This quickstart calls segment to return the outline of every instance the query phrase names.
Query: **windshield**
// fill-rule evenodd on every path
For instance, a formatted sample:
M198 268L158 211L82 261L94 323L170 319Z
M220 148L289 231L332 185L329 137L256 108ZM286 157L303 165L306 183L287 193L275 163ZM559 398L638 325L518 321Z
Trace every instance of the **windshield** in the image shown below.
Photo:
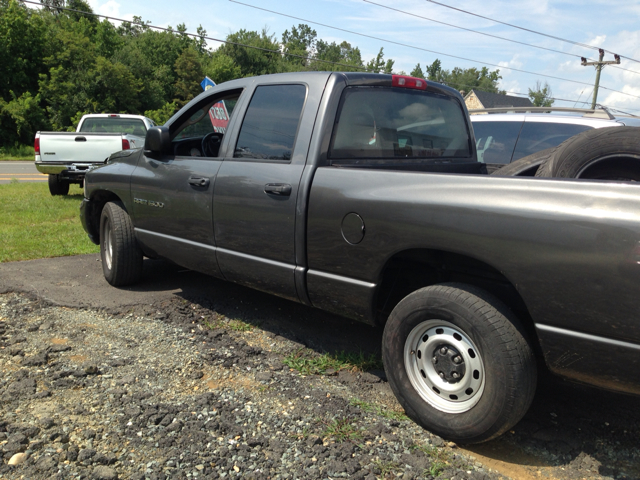
M80 132L96 132L119 133L129 134L144 137L146 134L146 127L143 121L139 119L112 117L97 117L85 119L81 127Z
M458 102L450 97L429 92L398 88L376 87L348 87L344 92L333 133L329 154L330 159L377 158L381 159L426 158L468 158L472 156L468 130L463 110Z

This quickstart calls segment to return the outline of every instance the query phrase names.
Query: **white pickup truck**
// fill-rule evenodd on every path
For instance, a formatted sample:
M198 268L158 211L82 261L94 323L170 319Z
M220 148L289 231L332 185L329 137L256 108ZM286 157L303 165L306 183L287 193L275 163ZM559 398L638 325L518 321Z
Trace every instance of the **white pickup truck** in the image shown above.
M34 141L36 169L40 172L49 175L49 190L52 195L67 195L71 183L83 184L85 174L91 167L104 164L111 154L119 151L143 147L147 129L155 125L152 120L144 116L124 114L90 114L82 117L75 132L37 132Z

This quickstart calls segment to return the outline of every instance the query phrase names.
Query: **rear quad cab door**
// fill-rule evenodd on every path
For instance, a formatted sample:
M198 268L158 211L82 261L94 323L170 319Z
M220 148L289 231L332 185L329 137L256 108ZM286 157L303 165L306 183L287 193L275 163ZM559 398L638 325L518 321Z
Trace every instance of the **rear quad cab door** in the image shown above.
M310 85L299 81L288 83L280 76L275 79L264 79L251 93L251 99L238 128L234 129L233 148L228 150L217 177L214 200L215 238L220 269L226 279L293 300L298 300L294 276L296 265L295 235L296 215L305 215L305 211L297 212L300 181L305 166L315 118L326 82L326 77L308 77L309 82L318 82L320 85Z
M148 255L166 258L184 267L221 277L217 264L213 228L213 192L217 174L222 162L223 150L226 146L225 137L226 130L233 124L233 111L241 97L242 91L236 89L205 98L188 110L170 126L171 151L154 158L143 154L131 178L131 188L136 235Z

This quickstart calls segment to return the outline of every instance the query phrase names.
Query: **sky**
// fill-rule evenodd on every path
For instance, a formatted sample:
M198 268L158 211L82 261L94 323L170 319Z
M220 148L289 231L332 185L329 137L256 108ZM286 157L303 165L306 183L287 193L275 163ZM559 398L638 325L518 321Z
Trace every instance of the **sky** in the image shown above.
M185 24L188 32L194 32L200 24L211 38L221 39L240 29L261 31L265 27L280 40L284 31L305 22L325 41L347 42L359 47L365 62L374 57L383 46L385 57L395 59L394 71L410 72L418 62L423 68L439 58L444 69L482 67L500 71L499 87L511 94L526 94L538 84L548 83L556 100L554 105L565 107L590 107L596 71L594 66L582 66L580 56L592 61L598 59L598 47L606 50L604 61L614 60L613 53L622 56L620 65L605 66L602 71L597 103L626 112L640 115L640 2L636 0L483 0L436 0L444 5L485 17L481 18L425 0L241 0L245 5L226 0L146 0L88 0L96 13L127 19L137 15L157 26ZM542 33L546 36L503 24L505 23ZM209 48L216 49L220 43L209 40ZM549 37L556 37L585 45L581 46ZM269 10L276 13L256 9L247 5Z

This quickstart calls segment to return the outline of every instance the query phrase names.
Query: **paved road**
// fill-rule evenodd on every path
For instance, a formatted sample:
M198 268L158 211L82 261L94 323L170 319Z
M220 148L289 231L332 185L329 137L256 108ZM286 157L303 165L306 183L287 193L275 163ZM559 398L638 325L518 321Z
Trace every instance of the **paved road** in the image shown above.
M38 172L33 161L0 161L0 184L10 183L12 179L16 179L20 182L45 182L48 180L48 176Z

